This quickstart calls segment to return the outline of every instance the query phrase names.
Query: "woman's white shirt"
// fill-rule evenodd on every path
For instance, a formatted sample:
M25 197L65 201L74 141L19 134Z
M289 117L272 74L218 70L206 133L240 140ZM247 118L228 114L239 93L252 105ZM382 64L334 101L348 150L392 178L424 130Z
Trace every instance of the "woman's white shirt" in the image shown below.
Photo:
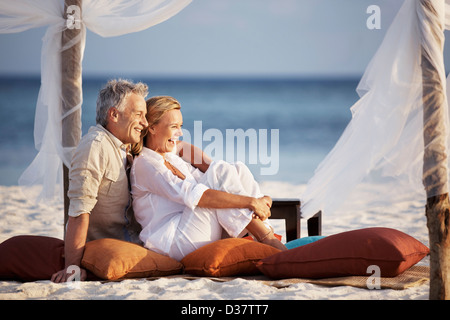
M140 155L134 159L130 174L134 213L137 220L143 228L140 237L146 247L164 254L168 254L182 213L187 208L194 210L203 194L208 188L205 184L198 183L203 173L173 153L167 153L163 156L150 149L144 147ZM185 175L184 181L174 175L164 164L164 158Z

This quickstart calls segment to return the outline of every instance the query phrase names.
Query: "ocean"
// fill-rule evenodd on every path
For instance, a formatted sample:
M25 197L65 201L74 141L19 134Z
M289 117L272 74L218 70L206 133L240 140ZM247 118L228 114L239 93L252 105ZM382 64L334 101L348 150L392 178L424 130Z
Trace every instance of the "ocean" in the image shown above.
M149 96L168 95L175 97L182 105L184 139L202 148L215 159L223 159L229 161L242 161L246 163L258 181L282 181L298 184L306 183L313 175L315 169L336 143L351 118L350 107L359 99L355 90L359 79L181 79L150 79L134 77L132 81L143 81L149 85ZM0 185L16 185L21 174L31 162L36 154L33 137L35 108L40 86L40 78L0 78ZM108 78L83 78L82 130L84 135L90 126L95 125L95 107L98 92L106 82Z

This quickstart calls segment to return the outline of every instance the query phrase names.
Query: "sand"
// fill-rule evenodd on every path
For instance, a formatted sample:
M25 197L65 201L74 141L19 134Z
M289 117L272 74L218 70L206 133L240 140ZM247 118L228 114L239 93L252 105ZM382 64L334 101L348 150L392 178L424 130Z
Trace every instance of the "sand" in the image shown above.
M161 278L156 280L136 279L105 283L100 281L86 282L79 282L75 285L57 284L47 281L23 283L12 281L0 281L0 300L20 299L47 299L51 300L68 299L93 300L101 299L134 300L150 299L155 300L197 300L204 299L231 300L236 299L255 300L383 300L407 300L411 299L426 300L429 295L429 282L405 290L377 289L371 290L346 286L328 287L305 283L294 284L286 288L278 289L258 281L238 278L228 282L217 282L204 278L192 280L167 278ZM386 227L398 229L414 237L428 246L428 232L424 210L424 203L421 199L400 201L394 204L377 200L373 202L374 186L363 186L351 200L331 216L324 215L323 220L322 231L325 236L341 232L368 227ZM50 236L63 239L63 202L36 205L28 202L18 186L0 186L1 201L0 210L0 242L13 236L25 234ZM275 198L280 197L284 198L288 197L299 198L305 186L279 182L262 182L261 190ZM426 257L418 264L427 266L430 258ZM306 230L302 230L302 234L306 237ZM303 221L302 229L306 226Z

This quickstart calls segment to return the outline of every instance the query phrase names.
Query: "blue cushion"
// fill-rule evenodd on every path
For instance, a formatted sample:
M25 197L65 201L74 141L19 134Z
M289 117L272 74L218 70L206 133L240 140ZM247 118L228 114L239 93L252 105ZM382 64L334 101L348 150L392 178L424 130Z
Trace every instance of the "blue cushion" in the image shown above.
M286 243L285 245L288 249L292 249L298 247L314 242L321 239L325 237L326 236L308 236L310 237L305 237L297 239L291 241Z

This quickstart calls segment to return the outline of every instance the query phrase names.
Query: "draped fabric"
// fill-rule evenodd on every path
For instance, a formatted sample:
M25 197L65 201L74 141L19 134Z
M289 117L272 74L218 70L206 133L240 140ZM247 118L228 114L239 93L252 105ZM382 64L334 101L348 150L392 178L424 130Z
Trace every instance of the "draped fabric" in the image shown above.
M360 98L351 108L352 118L335 146L318 167L301 197L302 203L302 217L309 218L320 210L327 215L332 215L345 201L356 188L364 183L383 185L376 190L384 190L386 197L401 197L406 196L423 199L448 192L447 173L444 173L444 178L432 185L422 180L424 165L424 152L435 150L441 153L439 161L428 165L426 170L437 171L447 166L446 150L448 141L448 108L445 73L443 58L444 28L450 29L450 0L405 0L397 15L388 30L382 43L369 64L357 88ZM423 87L422 70L423 57L427 57L433 68L437 70L436 81L442 84L441 114L424 117L423 108L424 102L436 97L430 92L426 93ZM439 116L443 119L440 129L444 134L444 140L436 147L437 141L428 142L424 147L424 126L428 127ZM436 11L426 9L430 4Z
M77 45L81 46L81 60L84 49L86 38L86 29L104 37L111 37L141 31L166 20L176 14L189 4L192 0L82 0L81 17L76 15L76 11L71 10L74 25L81 30L76 37L62 47L62 32L68 28L69 24L64 18L64 1L58 0L48 0L44 1L34 0L0 0L0 33L15 33L38 27L49 26L43 39L41 59L41 86L37 100L34 133L35 146L38 151L37 156L19 179L19 184L26 189L26 193L31 200L39 201L43 199L49 200L62 195L62 163L69 167L74 147L64 148L62 144L62 122L65 117L81 108L82 96L78 97L80 102L62 115L61 52ZM32 186L42 186L42 188L26 188Z
M422 198L448 192L447 181L440 181L434 186L424 185L422 178L424 166L423 156L428 150L434 147L432 142L424 146L423 130L424 126L423 102L422 57L426 56L437 71L444 93L449 88L446 84L442 50L444 28L450 29L450 0L405 0L396 17L387 31L385 38L369 64L357 88L360 99L351 107L352 119L335 146L318 167L302 195L302 217L307 218L321 210L327 215L332 214L362 182L381 183L390 186L382 189L399 197L406 195ZM69 47L80 44L83 52L87 29L104 37L110 37L143 30L168 19L188 5L191 0L83 0L79 36L62 48L61 33L68 27L64 17L64 5L62 0L0 0L0 33L13 33L44 26L49 26L43 40L41 63L41 86L37 103L34 136L38 155L19 179L22 186L42 185L41 189L33 196L34 200L49 199L62 194L62 163L69 166L73 148L63 148L61 138L63 118L81 108L81 102L62 115L61 100L61 51ZM446 94L444 94L444 125L442 129L448 141L448 110ZM432 165L438 168L448 164L444 149L441 160ZM432 4L437 13L430 12L422 5L426 2ZM425 117L425 126L434 119ZM426 168L431 171L436 168Z

